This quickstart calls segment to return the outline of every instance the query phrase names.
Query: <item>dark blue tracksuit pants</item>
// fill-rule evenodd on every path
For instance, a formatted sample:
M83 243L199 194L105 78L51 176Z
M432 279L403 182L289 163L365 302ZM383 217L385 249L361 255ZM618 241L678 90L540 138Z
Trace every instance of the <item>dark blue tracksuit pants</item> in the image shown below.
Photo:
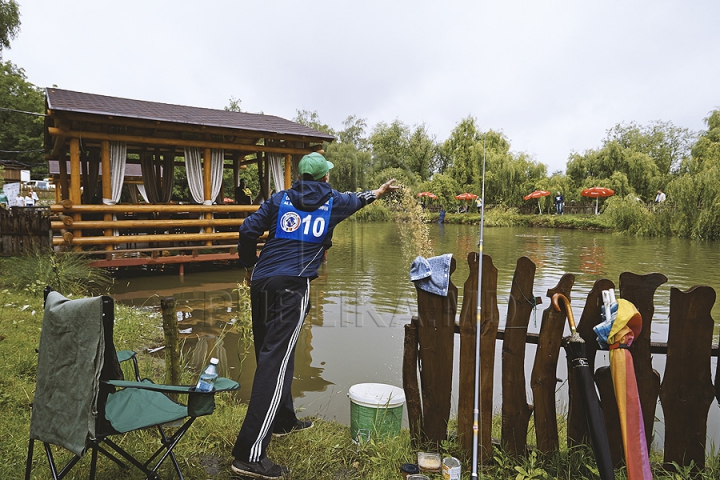
M278 430L295 426L297 421L293 406L291 391L294 368L294 355L296 343L305 317L309 311L309 278L278 276L252 281L251 294L254 342L257 365L248 410L232 452L236 459L244 461L257 462L266 456L266 450L271 438L273 429Z

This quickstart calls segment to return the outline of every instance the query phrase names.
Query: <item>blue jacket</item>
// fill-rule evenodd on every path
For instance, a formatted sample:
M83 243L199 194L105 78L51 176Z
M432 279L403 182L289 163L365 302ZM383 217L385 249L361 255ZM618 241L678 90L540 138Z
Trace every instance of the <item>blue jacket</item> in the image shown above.
M372 191L357 193L341 193L335 190L326 182L297 180L290 189L278 192L262 204L260 208L246 219L239 229L238 253L241 266L254 267L252 279L261 279L273 276L292 276L316 278L318 269L324 258L324 253L331 245L331 240L334 227L343 220L375 200L376 196ZM276 238L278 210L286 192L294 207L302 211L314 211L324 204L332 197L332 206L328 231L323 243L312 243L288 238ZM256 255L258 239L266 231L270 232L258 259Z

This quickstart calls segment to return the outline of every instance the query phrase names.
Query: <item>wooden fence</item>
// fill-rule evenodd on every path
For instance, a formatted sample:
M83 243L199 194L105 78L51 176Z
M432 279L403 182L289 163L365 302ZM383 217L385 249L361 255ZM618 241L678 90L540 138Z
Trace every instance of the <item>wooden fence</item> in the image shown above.
M643 318L643 329L630 348L636 373L647 443L650 448L657 402L659 397L665 423L664 463L704 468L708 413L714 397L720 401L720 371L716 372L714 387L711 378L711 356L718 356L718 348L712 344L714 322L710 314L716 295L711 287L699 285L683 292L673 287L670 291L669 335L667 344L651 343L650 336L654 308L653 297L657 288L668 280L660 273L641 275L626 272L619 276L619 295L636 306ZM526 333L533 308L543 300L532 293L536 266L527 257L517 260L508 304L505 330L500 332L497 296L497 270L489 256L483 255L482 276L479 441L480 460L484 463L492 458L491 437L496 340L502 341L502 422L500 444L506 452L521 455L526 453L529 422L533 414L537 450L547 453L559 450L556 404L557 370L566 318L566 311L555 311L550 304L543 312L539 334ZM447 298L418 289L418 314L405 328L403 376L411 435L415 442L440 442L446 438L450 411L454 337L459 334L458 438L469 457L472 450L475 356L478 253L470 253L467 258L470 274L465 282L458 326L455 322L457 310L457 287L450 282ZM613 461L617 467L624 461L617 405L608 367L593 368L598 347L593 327L601 321L602 291L616 287L610 279L597 280L586 298L577 330L586 343L589 363L593 371L603 407ZM567 438L569 446L589 443L584 409L576 382L570 372L568 393ZM547 290L548 299L558 292L570 299L575 276L565 273L554 288ZM529 386L525 374L526 343L537 345ZM666 354L666 365L663 379L652 367L651 354ZM452 259L451 275L457 265Z
M0 208L0 239L1 245L0 256L15 256L20 255L33 246L48 248L52 245L52 239L50 225L50 210L46 207L13 207L9 208Z

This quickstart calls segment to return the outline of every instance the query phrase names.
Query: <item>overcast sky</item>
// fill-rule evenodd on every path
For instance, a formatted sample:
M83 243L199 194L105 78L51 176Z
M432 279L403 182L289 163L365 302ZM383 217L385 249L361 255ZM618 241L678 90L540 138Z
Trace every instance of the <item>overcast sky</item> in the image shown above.
M607 130L619 123L665 121L696 131L706 128L703 119L720 106L720 3L716 0L570 1L387 0L323 1L276 0L254 1L127 0L120 2L89 0L20 0L22 29L3 57L24 68L29 81L42 88L51 86L91 93L176 104L223 109L232 97L240 99L242 111L266 113L292 119L298 110L316 111L323 122L338 130L350 114L366 119L369 129L381 121L389 123L397 119L409 126L424 124L437 141L444 141L463 118L474 116L480 129L500 130L509 138L513 152L524 152L548 166L548 172L564 170L569 153L599 148Z

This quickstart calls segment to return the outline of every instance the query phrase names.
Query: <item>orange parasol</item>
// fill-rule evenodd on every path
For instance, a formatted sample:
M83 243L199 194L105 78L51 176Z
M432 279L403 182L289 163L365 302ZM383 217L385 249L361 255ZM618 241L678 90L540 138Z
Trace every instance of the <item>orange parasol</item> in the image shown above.
M540 213L542 215L542 211L539 200L542 196L543 197L551 195L551 192L543 190L536 190L531 193L523 197L524 200L534 199L538 199L538 205Z
M421 192L417 194L417 197L426 197L432 199L437 199L437 196L434 194L430 192Z
M596 186L582 190L581 195L582 196L596 199L596 205L595 214L598 215L598 205L600 197L608 197L614 195L614 191L611 189L603 187L598 187Z
M551 195L551 192L543 190L536 190L531 193L523 197L524 200L535 199L539 199L539 198Z
M469 201L476 199L478 196L472 193L469 193L465 192L454 197L456 200Z

